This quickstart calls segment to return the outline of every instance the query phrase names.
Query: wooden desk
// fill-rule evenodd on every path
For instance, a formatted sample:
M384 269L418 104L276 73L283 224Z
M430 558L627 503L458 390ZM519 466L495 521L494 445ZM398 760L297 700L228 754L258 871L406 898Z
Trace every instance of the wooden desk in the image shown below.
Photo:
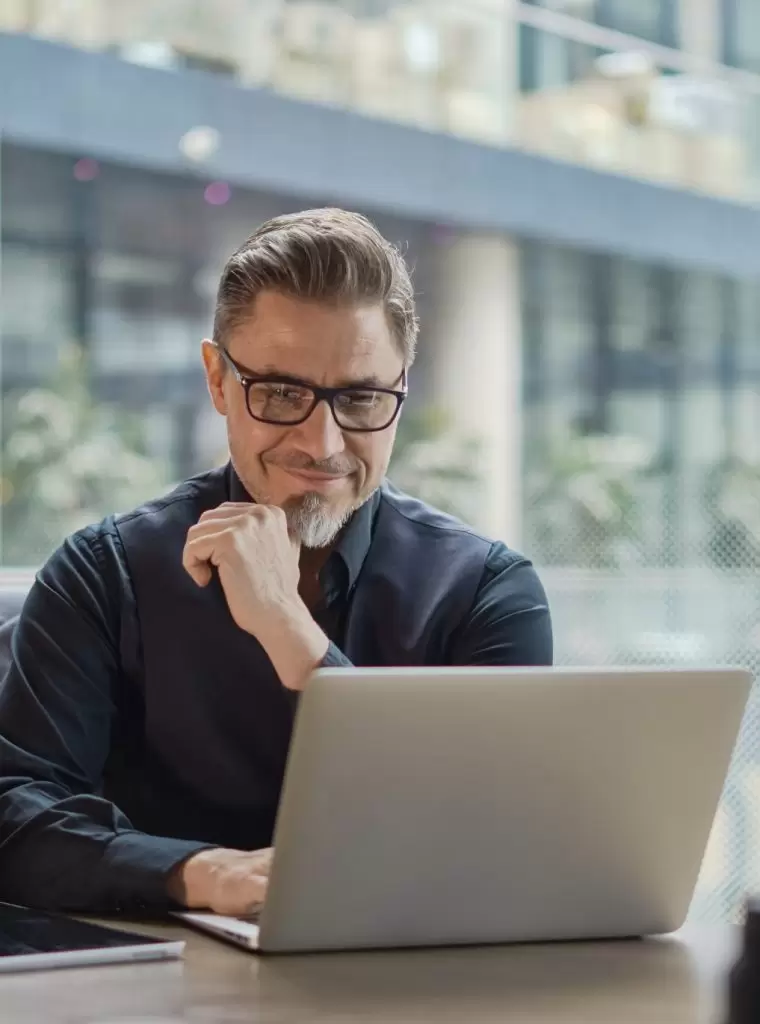
M687 931L675 938L631 942L343 954L263 958L250 955L206 937L174 927L135 926L147 933L177 936L184 933L189 941L184 962L75 969L0 977L0 1019L3 1024L237 1024L380 1024L647 1024L723 1024L722 999L723 971L733 955L736 935L729 930Z

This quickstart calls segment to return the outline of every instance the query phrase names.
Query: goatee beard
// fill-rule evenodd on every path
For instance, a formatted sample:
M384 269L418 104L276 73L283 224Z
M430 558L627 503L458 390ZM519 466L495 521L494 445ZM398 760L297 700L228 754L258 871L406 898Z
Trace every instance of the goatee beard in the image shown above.
M317 549L329 547L335 540L356 509L351 507L339 512L334 511L323 495L318 492L308 492L295 498L290 499L282 506L286 516L289 532L293 538L298 540L304 548Z

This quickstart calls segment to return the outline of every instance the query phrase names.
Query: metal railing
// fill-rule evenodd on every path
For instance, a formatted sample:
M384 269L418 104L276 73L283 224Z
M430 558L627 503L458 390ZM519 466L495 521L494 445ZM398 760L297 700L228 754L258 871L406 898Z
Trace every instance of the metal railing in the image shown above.
M231 77L242 85L269 87L285 95L341 107L425 129L449 133L494 146L512 146L608 171L742 201L755 201L760 191L760 76L724 66L541 7L508 0L421 0L370 5L320 0L136 0L118 5L101 0L4 0L0 7L0 30L25 32L88 49L112 52L126 60L171 70L191 68Z

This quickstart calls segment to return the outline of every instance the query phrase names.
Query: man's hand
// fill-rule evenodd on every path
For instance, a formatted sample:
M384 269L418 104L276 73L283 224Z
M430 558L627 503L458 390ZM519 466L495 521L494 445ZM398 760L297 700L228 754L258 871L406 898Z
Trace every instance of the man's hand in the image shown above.
M174 902L189 909L209 909L219 914L231 916L243 916L253 912L264 902L273 854L272 848L249 852L219 848L201 851L188 859L174 870L168 880L168 892Z
M206 586L212 578L212 566L217 568L229 609L237 625L257 638L268 654L283 684L290 689L300 689L327 652L328 639L313 619L299 593L299 546L288 535L286 518L282 509L250 503L226 503L203 514L198 523L189 530L183 554L183 566L199 586Z

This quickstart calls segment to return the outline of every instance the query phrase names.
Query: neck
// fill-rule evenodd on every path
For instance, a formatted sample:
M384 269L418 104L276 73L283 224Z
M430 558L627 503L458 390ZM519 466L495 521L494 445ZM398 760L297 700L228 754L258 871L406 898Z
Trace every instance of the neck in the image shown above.
M318 576L322 568L329 558L334 546L329 547L316 549L301 548L299 556L299 565L301 576Z
M316 549L301 548L299 559L300 576L299 585L299 594L309 610L313 612L318 607L322 600L322 592L318 575L332 552L332 547Z

